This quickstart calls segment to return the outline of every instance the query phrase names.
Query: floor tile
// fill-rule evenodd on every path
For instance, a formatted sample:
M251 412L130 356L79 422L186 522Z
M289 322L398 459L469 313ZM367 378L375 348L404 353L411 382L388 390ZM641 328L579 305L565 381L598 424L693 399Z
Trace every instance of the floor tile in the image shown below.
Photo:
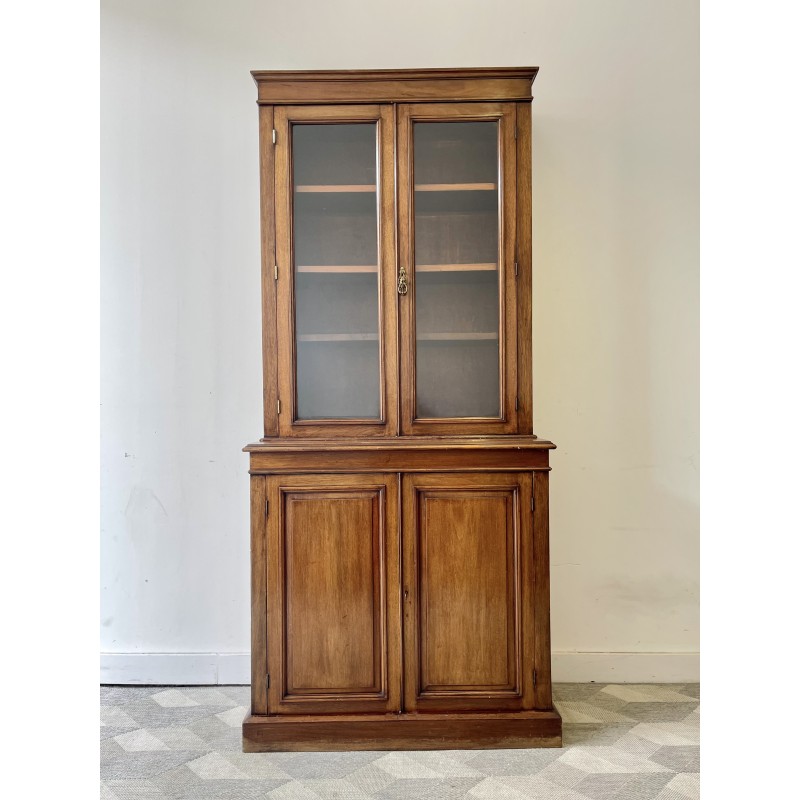
M100 729L101 799L108 800L527 800L696 800L699 796L699 686L695 684L655 685L556 684L554 694L564 720L564 748L436 751L243 754L241 750L241 721L249 709L250 693L247 686L191 687L101 687Z

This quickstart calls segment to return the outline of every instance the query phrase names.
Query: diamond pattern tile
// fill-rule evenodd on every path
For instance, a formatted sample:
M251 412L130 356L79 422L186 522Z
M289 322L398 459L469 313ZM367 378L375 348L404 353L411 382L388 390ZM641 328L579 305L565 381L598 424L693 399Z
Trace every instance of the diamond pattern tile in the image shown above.
M188 687L101 687L100 727L101 799L114 800L528 800L699 800L699 686L695 684L656 685L558 684L554 689L555 700L564 720L564 749L242 754L240 725L249 704L248 686Z

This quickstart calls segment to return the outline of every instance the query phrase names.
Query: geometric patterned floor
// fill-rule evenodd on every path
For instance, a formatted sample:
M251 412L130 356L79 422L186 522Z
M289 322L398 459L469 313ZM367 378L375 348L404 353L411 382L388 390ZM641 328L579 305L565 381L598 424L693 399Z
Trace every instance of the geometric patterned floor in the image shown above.
M182 687L101 686L101 799L108 800L435 800L688 800L699 798L699 688L697 684L558 684L554 687L555 701L563 719L563 749L242 754L240 725L249 705L249 686Z

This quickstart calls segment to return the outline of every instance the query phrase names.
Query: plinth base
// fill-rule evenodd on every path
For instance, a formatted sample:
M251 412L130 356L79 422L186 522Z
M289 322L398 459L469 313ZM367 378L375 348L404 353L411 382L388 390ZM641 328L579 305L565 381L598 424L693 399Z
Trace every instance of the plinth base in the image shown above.
M560 747L562 743L562 722L557 710L506 713L440 714L427 713L382 715L302 716L248 716L243 723L243 752L377 750L426 750Z

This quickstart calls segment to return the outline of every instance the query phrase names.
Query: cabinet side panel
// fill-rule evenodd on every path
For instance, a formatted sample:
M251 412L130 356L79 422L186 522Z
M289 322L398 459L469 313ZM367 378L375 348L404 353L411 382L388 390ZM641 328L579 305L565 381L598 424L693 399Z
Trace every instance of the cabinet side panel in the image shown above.
M535 709L552 709L551 664L550 621L550 572L549 549L549 472L534 472L534 576L535 608L534 623L535 655L534 660L537 676L534 691Z
M266 576L267 572L266 555L266 478L262 476L252 476L250 480L251 488L251 706L253 714L267 714L266 657Z
M264 436L276 436L278 432L277 397L277 365L276 290L274 277L275 251L275 193L274 146L272 140L272 133L274 126L274 112L272 106L260 106L259 111L261 239L262 333Z
M517 103L517 223L516 232L518 273L517 286L517 341L518 347L517 380L519 404L518 415L518 433L530 435L533 431L532 396L532 248L531 235L532 213L532 172L531 109L530 103Z

